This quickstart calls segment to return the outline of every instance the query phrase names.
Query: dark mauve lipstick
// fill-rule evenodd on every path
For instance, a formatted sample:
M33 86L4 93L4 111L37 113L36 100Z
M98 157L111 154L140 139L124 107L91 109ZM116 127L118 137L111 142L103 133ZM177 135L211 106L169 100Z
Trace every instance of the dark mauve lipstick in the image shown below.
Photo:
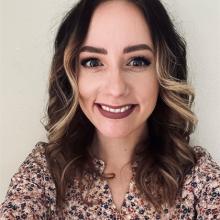
M95 105L99 108L98 109L102 116L107 117L105 118L116 119L121 119L129 116L134 110L136 106L137 105L132 105L129 109L123 112L118 112L118 113L106 111L107 110L102 109L101 104L97 104ZM115 108L115 106L110 107L114 109L121 108L117 106L117 108ZM126 106L127 105L123 105L122 107ZM109 107L108 104L107 107Z

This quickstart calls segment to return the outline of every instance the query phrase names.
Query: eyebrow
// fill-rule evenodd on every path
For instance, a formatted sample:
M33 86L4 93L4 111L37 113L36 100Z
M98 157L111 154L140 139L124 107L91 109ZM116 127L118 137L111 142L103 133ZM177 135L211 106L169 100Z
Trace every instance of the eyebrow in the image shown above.
M149 46L146 44L137 44L139 45L135 45L129 46L125 48L124 47L123 54L128 53L140 50L148 50L152 52L153 54L153 49ZM90 46L84 46L80 49L79 53L84 52L89 52L103 54L108 54L107 50L105 48L101 48Z

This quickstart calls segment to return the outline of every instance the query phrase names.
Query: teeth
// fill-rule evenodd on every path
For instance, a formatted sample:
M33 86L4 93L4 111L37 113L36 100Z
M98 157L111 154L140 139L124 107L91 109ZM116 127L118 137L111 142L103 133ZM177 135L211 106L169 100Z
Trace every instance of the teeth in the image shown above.
M113 113L117 113L124 112L131 108L131 105L126 106L118 109L114 109L104 106L101 105L102 109L106 111L112 112Z

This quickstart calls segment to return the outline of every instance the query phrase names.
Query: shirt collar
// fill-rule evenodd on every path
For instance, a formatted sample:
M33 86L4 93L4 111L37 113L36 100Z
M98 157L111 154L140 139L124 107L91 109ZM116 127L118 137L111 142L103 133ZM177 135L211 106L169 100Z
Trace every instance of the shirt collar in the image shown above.
M93 163L96 169L102 174L105 168L105 164L106 165L104 161L96 157L93 157ZM138 165L138 161L137 160L133 162L132 167L133 171Z

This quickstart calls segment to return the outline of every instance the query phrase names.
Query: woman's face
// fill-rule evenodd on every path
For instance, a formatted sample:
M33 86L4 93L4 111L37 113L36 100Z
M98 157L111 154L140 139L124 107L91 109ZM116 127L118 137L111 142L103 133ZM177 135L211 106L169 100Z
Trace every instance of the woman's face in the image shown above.
M158 95L158 82L156 76L154 50L150 34L150 30L138 8L134 5L125 1L111 1L100 4L93 15L88 32L88 33L79 56L79 62L78 83L80 96L79 101L82 110L100 133L105 136L115 138L125 137L130 134L145 127L146 121L151 114L155 107ZM116 107L123 106L135 105L132 110L128 110L123 113L109 113L110 109L105 109L102 114L97 104ZM127 109L119 109L115 111L123 111Z

